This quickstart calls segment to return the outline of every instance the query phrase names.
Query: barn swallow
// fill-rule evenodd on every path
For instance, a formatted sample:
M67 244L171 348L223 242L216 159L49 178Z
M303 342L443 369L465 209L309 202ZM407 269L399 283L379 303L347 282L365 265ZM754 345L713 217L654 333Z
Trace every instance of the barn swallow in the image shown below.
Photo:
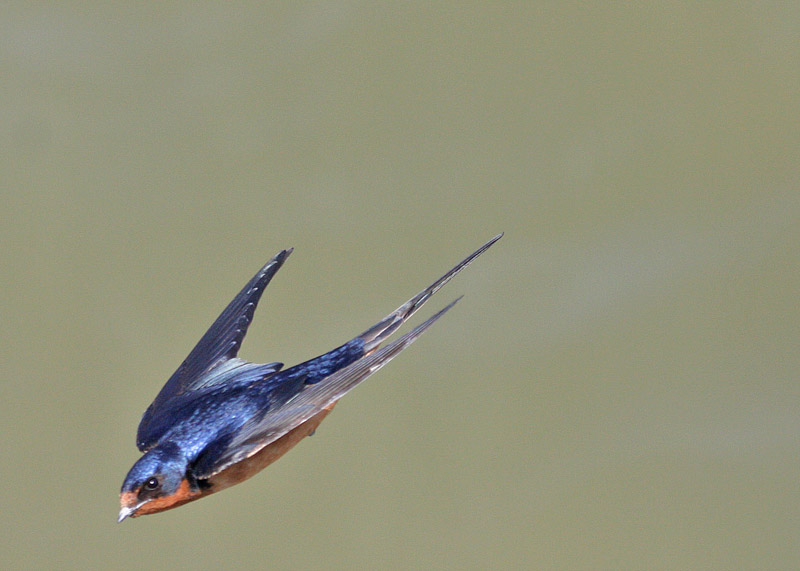
M376 324L346 343L322 355L284 370L282 363L255 364L239 359L237 355L264 289L291 253L291 249L281 251L258 272L224 310L160 391L141 419L137 434L137 446L143 454L127 474L121 489L119 523L126 518L155 513L176 507L239 483L259 472L313 432L341 397L382 367L419 337L461 298L456 299L413 330L385 346L380 345L420 308L438 290L504 235L498 234L433 283Z

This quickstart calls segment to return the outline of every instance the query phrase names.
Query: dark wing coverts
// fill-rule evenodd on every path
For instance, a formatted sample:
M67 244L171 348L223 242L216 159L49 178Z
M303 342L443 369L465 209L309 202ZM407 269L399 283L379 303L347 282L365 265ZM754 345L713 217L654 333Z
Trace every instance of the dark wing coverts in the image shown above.
M231 378L227 375L211 375L205 374L237 355L252 319L257 305L266 286L291 253L290 249L281 251L268 262L245 286L220 315L167 382L144 414L138 428L137 437L137 445L141 451L145 451L156 444L164 430L155 429L160 423L152 421L168 401L178 396L199 388L208 387ZM259 373L263 376L278 371L283 366L280 362L259 366Z

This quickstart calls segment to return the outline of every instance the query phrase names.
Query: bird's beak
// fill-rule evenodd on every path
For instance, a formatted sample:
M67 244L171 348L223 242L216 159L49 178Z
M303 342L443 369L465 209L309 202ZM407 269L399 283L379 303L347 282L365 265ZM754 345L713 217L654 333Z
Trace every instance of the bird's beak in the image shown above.
M136 507L122 507L119 513L118 522L119 524L128 517L132 515L136 511Z
M118 523L120 523L128 517L133 516L141 506L143 502L138 502L135 493L131 492L123 492L120 497L121 510L119 511Z

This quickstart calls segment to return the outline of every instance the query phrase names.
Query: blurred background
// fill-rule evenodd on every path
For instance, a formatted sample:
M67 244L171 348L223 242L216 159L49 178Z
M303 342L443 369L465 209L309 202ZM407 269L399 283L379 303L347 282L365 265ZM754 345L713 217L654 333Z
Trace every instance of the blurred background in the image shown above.
M117 568L658 569L800 568L800 386L798 380L800 229L800 9L795 2L587 6L573 3L400 3L336 2L201 4L182 2L161 6L91 3L6 5L0 18L0 234L2 253L0 430L2 441L0 562L3 568ZM414 323L463 293L465 299L418 343L343 400L314 436L256 478L201 502L116 525L119 486L138 454L133 440L141 413L225 305L266 259L285 246L296 250L263 299L241 355L255 361L301 362L357 335L500 230L505 238L441 292Z

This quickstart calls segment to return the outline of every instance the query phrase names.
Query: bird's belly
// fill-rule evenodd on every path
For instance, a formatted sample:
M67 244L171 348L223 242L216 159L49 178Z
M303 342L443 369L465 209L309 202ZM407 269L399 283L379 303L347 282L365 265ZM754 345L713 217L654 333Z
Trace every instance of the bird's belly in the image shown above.
M304 438L314 432L336 403L332 403L331 405L251 456L233 465L210 478L207 483L212 484L208 493L216 492L239 483L253 476L278 459L296 445Z

